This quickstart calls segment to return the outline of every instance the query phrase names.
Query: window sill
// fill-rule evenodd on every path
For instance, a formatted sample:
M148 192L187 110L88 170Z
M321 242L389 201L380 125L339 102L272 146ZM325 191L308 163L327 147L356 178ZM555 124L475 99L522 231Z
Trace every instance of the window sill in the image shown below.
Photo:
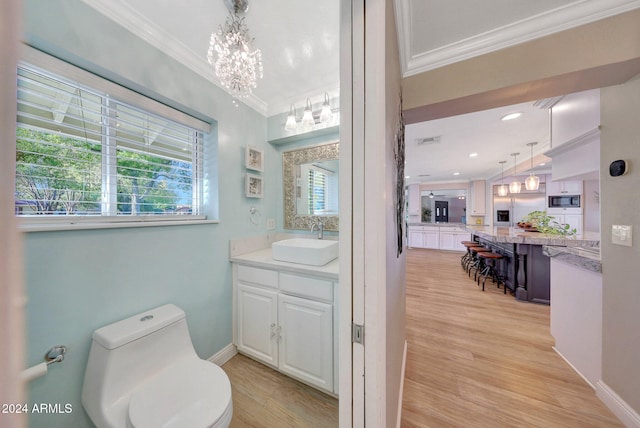
M166 219L162 220L146 218L142 218L134 220L124 219L89 219L85 218L79 219L56 219L56 221L40 219L32 219L18 218L18 230L21 232L35 232L58 231L105 229L134 228L143 227L156 227L211 224L218 224L219 220L207 220L204 216L201 218L179 219Z

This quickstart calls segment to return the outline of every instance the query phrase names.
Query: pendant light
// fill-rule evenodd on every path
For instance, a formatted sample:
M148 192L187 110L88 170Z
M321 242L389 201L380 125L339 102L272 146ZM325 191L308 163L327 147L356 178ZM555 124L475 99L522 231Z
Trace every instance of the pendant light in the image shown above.
M510 155L514 157L514 181L511 182L509 186L509 192L512 193L516 193L514 194L520 193L521 189L521 184L518 179L517 176L517 157L520 153L518 151L517 153L513 153Z
M499 187L498 188L498 196L502 197L507 196L508 192L508 188L504 183L504 165L507 161L498 161L501 165L501 183Z
M526 145L531 147L531 162L530 175L525 181L525 186L527 190L538 190L540 181L539 177L534 175L533 170L533 146L537 145L537 142L531 142Z

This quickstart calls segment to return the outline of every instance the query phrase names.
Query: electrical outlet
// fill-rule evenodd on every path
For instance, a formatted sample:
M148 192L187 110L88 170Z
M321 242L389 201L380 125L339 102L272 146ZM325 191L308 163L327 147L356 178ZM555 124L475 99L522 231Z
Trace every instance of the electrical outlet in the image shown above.
M612 243L619 245L627 246L632 247L632 225L612 225Z
M275 219L267 219L266 224L267 231L268 230L274 230L275 228Z

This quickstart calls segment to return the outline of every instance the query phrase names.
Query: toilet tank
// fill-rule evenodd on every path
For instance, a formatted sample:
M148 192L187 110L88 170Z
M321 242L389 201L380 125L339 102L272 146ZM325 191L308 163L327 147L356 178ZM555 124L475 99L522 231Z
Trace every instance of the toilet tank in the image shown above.
M195 352L190 337L184 311L175 305L168 304L97 329L94 333L85 375L82 396L82 401L85 408L92 417L104 414L105 409L122 402L129 402L121 399L131 394L133 390L147 379L169 366L184 358L199 358Z

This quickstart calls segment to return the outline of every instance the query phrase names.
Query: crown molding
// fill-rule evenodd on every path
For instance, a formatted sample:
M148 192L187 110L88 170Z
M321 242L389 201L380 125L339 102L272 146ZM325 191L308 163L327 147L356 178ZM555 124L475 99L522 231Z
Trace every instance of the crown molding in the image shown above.
M442 47L437 49L411 56L411 0L396 0L396 19L401 21L398 32L400 57L404 78L457 62L509 47L616 15L640 8L640 0L612 0L590 1L580 0L566 6L548 11Z
M222 87L219 81L215 79L213 70L206 60L206 53L199 55L183 44L161 28L157 26L130 6L125 0L111 0L107 2L100 0L81 0L86 4L100 13L123 27L128 31L187 67L216 86L232 96L226 88ZM252 94L247 98L239 101L252 108L266 117L268 110L266 102Z

